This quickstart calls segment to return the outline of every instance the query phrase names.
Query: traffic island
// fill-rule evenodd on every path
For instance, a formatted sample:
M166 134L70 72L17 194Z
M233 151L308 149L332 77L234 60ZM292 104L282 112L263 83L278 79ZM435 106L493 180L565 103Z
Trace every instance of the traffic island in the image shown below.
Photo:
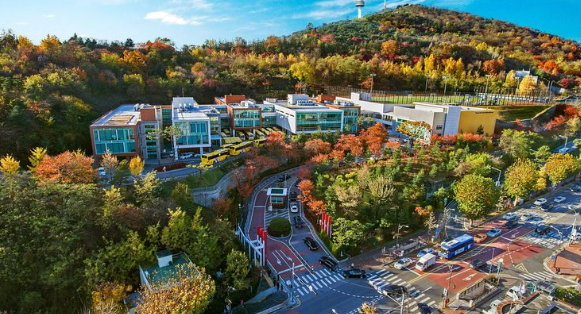
M291 231L291 225L289 221L287 219L279 217L280 218L274 218L270 223L268 227L268 234L273 237L276 238L282 238L287 237L290 235Z

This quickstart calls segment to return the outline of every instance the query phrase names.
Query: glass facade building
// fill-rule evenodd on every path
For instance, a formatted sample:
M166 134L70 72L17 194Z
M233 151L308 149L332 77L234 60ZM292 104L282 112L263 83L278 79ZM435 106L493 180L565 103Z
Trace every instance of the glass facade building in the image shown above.
M244 110L246 109L236 109L232 111L233 125L234 128L256 128L261 127L261 114L260 110L254 109Z
M113 154L128 154L137 152L136 151L134 128L99 128L97 129L93 129L93 139L95 146L95 153L100 155L105 154L108 149Z
M342 116L341 112L336 112L323 111L319 112L297 112L297 131L300 132L327 131L341 131L342 121Z
M180 137L178 137L177 142L178 145L209 145L209 129L207 121L183 121L181 122L174 122L174 125L180 129L181 129L182 133Z

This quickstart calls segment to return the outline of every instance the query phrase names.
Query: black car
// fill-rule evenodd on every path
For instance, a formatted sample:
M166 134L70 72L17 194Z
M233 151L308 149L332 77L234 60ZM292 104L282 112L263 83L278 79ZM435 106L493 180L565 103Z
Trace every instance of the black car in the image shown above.
M421 314L431 314L432 312L431 307L424 303L418 303L417 306L420 311Z
M294 191L290 193L290 201L296 201L297 199L297 192L294 192Z
M536 227L535 232L540 235L544 235L548 233L550 231L548 226L544 225L541 224Z
M319 260L321 264L322 265L328 268L332 271L334 271L336 270L338 266L337 262L330 258L326 256L324 256L319 259Z
M319 247L316 241L313 239L309 237L305 237L307 238L304 238L304 242L308 247L311 251L315 251L318 250Z
M404 286L392 284L389 284L381 289L382 293L388 295L400 295L404 294L407 295L408 293L408 289Z
M550 204L546 203L540 206L541 210L545 211L546 212L550 212L553 208L554 207Z
M295 228L303 228L305 225L304 221L302 220L300 216L296 216L292 219L294 219L294 222Z
M366 273L364 270L358 269L349 269L351 270L347 270L343 271L343 276L346 278L364 278L366 277Z
M477 270L487 265L486 264L484 261L478 259L474 259L470 264L470 268Z
M506 229L511 229L518 225L516 221L514 220L508 220L508 221L504 223L503 227L508 228Z

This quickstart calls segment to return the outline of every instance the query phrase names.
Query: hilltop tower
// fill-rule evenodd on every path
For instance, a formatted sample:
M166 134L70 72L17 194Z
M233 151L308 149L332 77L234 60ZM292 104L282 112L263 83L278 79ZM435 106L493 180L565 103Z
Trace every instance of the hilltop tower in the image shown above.
M358 11L358 19L361 19L362 15L362 9L365 5L365 1L363 0L355 0L355 5Z

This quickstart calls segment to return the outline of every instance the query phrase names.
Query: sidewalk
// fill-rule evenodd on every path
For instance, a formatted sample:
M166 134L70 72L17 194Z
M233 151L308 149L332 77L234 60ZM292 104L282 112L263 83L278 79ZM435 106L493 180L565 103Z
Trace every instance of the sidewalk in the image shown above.
M555 259L547 258L544 262L545 266L552 272L570 281L579 282L579 279L581 279L581 244L577 243L566 247L555 256Z

